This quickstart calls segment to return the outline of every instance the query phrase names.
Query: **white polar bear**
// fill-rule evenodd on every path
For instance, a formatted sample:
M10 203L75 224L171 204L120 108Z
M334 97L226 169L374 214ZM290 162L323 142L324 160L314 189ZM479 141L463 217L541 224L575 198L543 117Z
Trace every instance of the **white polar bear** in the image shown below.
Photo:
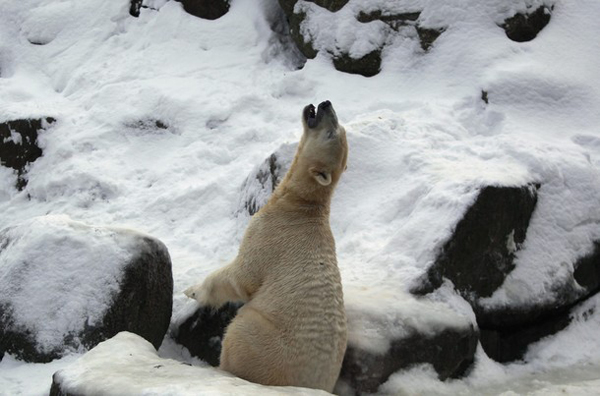
M229 301L246 302L225 331L219 367L249 381L268 385L298 386L332 391L339 375L347 341L346 321L341 280L337 264L334 239L329 224L330 203L334 189L346 165L348 150L345 130L339 123L330 101L319 104L317 113L313 105L305 106L302 119L304 131L291 167L264 207L252 217L244 236L237 256L230 264L211 274L201 283L186 290L185 294L205 305L218 307Z

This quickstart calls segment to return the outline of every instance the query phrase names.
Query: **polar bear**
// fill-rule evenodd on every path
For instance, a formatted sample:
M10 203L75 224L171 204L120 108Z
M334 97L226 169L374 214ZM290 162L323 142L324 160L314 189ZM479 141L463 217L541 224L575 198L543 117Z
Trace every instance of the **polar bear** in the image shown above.
M298 386L332 391L339 375L347 341L346 321L341 280L337 264L334 239L329 224L330 204L335 186L346 167L348 148L345 129L340 125L333 107L328 100L318 105L318 110L311 104L304 108L302 118L304 130L291 167L264 207L252 217L244 235L237 257L228 265L212 273L201 283L186 290L184 294L204 305L218 307L229 301L240 301L245 303L225 331L220 358L220 368L246 380L266 385Z

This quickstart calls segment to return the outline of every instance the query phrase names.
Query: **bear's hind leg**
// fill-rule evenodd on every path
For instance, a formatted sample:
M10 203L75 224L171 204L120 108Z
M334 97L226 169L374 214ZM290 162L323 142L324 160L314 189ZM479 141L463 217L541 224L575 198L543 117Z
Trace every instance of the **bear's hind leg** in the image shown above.
M265 385L295 385L293 375L289 369L284 355L285 350L280 332L269 320L250 307L243 307L227 328L223 341L220 362L220 368L246 380Z

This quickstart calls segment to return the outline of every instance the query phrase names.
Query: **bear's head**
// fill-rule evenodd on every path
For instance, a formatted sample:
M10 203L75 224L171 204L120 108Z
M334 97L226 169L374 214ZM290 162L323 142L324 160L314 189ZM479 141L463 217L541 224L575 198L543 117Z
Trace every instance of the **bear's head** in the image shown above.
M345 169L348 155L348 147L345 129L339 124L334 108L328 100L319 104L317 109L311 104L305 107L302 114L302 121L304 129L294 160L286 177L282 183L299 195L302 200L316 202L329 201L335 187Z

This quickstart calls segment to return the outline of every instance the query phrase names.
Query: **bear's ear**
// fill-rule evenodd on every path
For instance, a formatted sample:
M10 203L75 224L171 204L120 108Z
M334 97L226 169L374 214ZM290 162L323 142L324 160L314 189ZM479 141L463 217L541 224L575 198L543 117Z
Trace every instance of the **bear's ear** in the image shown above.
M326 186L330 185L332 181L331 177L331 173L325 170L319 169L315 167L311 167L309 170L310 173L315 179L318 183L324 186Z

